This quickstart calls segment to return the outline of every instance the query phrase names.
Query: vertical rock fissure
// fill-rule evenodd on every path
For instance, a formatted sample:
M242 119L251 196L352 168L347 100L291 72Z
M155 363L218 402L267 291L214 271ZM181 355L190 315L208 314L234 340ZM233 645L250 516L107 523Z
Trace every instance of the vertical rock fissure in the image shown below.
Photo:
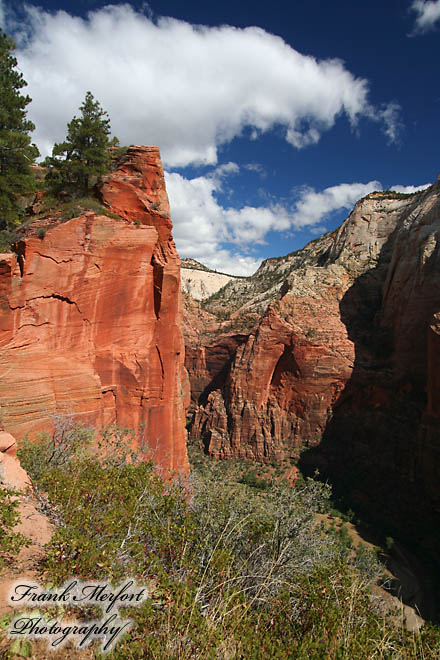
M157 262L154 254L151 261L153 268L153 286L154 308L155 314L158 321L160 317L160 311L162 299L163 268L161 264Z

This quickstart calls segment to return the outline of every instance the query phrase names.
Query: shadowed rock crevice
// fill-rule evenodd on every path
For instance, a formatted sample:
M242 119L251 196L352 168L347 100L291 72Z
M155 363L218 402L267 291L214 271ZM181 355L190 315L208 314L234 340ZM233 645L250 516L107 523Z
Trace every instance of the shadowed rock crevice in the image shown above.
M154 309L157 320L160 318L160 311L162 296L163 270L163 267L156 259L154 254L151 261L153 269L153 291Z

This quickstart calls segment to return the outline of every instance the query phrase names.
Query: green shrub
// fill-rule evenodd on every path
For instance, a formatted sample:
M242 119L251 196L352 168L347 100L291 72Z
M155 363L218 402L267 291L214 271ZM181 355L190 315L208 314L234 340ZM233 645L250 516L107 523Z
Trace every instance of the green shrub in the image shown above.
M391 551L394 545L394 540L392 537L388 536L387 536L385 540L385 545L388 551Z
M316 524L316 514L329 508L330 487L307 478L296 490L275 482L270 489L250 488L246 482L255 480L245 461L239 463L242 474L251 475L243 484L227 476L219 478L218 464L197 458L202 468L184 479L177 475L172 481L164 481L150 461L137 462L136 456L123 449L133 438L126 430L106 429L100 438L89 429L62 423L52 437L46 436L40 457L35 446L27 442L20 454L41 492L45 491L56 514L57 528L49 546L45 569L47 578L58 585L71 576L116 581L129 575L142 583L154 583L151 597L138 609L124 611L138 624L107 657L122 660L153 658L157 660L239 658L253 659L284 658L327 660L364 660L368 658L433 659L440 646L435 628L416 638L382 619L368 588L380 571L376 558L364 550L348 552L341 534L327 532Z
M17 509L19 504L15 491L5 488L0 488L0 568L4 568L19 551L24 546L29 545L29 541L23 534L14 531L14 527L20 522L20 515Z
M261 479L257 477L255 471L251 471L244 474L241 479L241 483L248 485L248 486L262 490L267 490L270 486L270 482L265 479Z
M19 238L18 233L14 230L2 229L4 230L0 230L0 252L12 252L12 246Z

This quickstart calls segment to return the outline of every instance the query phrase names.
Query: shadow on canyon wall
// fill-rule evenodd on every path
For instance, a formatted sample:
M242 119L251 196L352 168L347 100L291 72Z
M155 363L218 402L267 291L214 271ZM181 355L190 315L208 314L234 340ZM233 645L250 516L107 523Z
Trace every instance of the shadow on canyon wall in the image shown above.
M406 338L412 345L412 351L402 351L398 335L405 327L396 316L390 321L390 315L384 313L384 287L390 266L396 235L396 230L383 247L376 267L359 277L340 302L341 317L355 346L355 358L352 376L335 404L320 444L305 451L300 460L300 469L311 476L317 468L321 479L328 480L332 485L334 494L342 504L351 507L360 518L370 522L383 537L398 538L406 550L408 569L418 574L417 582L422 584L423 595L403 592L404 602L411 605L417 604L424 618L435 619L438 615L433 583L424 567L425 562L415 558L414 552L438 570L440 554L440 479L426 478L426 465L430 466L432 473L439 475L439 465L433 466L440 456L429 453L434 443L425 441L424 413L426 408L427 330L432 314L439 310L426 308L434 298L429 281L430 270L438 268L438 255L434 252L424 265L418 300L419 310L408 310L411 314L418 313L418 321L411 325L413 335ZM402 300L403 315L408 300ZM387 291L391 287L388 276Z

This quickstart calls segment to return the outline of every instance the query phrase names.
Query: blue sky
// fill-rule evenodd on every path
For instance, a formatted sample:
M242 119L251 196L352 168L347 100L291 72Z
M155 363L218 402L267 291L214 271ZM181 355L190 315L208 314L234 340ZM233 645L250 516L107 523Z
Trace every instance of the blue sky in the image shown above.
M0 0L0 23L18 42L17 57L33 101L28 111L37 128L33 136L44 156L65 136L66 126L90 89L110 115L113 130L123 144L159 144L164 162L176 243L181 256L191 256L216 269L239 274L251 274L264 257L281 255L299 248L320 233L335 228L346 216L357 199L377 188L409 190L434 182L440 169L438 153L440 94L437 77L440 51L440 0L396 0L362 3L319 0L256 2L135 1L123 3L94 0L22 2L18 0Z

